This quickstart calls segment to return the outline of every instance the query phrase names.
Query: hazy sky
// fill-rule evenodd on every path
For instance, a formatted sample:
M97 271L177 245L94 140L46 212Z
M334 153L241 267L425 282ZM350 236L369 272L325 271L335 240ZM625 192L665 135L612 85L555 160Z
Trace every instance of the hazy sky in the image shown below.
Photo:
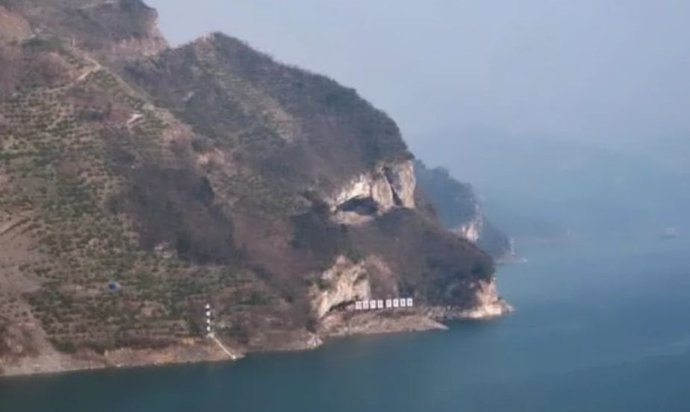
M344 84L354 87L366 98L395 118L412 148L450 138L460 138L480 129L515 136L546 136L618 144L631 139L690 135L690 1L682 0L314 0L146 0L160 11L162 29L173 44L184 43L206 32L218 30L240 38L280 60L329 75Z

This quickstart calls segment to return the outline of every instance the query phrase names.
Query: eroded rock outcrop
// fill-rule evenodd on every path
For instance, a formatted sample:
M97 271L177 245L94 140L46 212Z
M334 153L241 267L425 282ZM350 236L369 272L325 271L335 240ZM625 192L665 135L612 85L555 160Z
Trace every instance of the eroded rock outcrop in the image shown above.
M455 232L462 237L467 240L475 244L479 242L483 229L484 221L482 216L478 215L468 222L462 224L453 230Z
M405 308L387 309L372 311L354 311L351 306L345 306L335 307L339 310L330 311L320 319L318 333L323 339L361 334L376 334L448 329L442 322L461 319L472 320L487 320L510 313L513 309L498 293L494 279L474 282L471 286L473 303L465 307L447 306L431 306L422 304L412 308Z
M42 38L59 39L89 51L112 64L119 64L123 61L158 54L169 46L157 27L158 14L155 9L149 7L141 0L95 0L91 1L71 0L44 1L40 0L4 0L6 8L15 15L19 15L34 28L34 33ZM26 24L15 18L4 22L3 14L8 15L0 9L0 23L6 23L19 30L14 33L26 32ZM0 33L6 30L0 29Z
M354 302L356 300L367 299L371 299L371 287L367 262L354 263L345 256L339 256L332 267L322 273L312 290L312 306L317 318L321 318L327 314L332 310Z
M474 284L473 289L475 300L473 307L458 312L458 317L470 319L485 319L500 316L510 312L514 309L499 295L496 284L495 279L488 281L479 281Z
M389 164L380 164L373 169L357 176L345 185L333 196L328 200L336 221L347 224L353 224L365 222L378 215L383 214L396 207L414 209L415 205L414 195L416 188L414 165L411 161Z

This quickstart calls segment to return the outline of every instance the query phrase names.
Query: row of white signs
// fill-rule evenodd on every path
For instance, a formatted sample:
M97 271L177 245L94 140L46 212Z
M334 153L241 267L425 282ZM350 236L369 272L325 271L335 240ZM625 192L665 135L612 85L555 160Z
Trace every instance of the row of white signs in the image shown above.
M393 298L395 299L377 300L373 300L355 301L355 310L372 310L381 309L398 308L413 307L414 303L413 298Z

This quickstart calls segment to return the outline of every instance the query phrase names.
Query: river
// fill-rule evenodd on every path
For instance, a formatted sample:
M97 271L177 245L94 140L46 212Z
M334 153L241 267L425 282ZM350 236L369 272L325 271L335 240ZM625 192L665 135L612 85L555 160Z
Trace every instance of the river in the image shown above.
M501 267L499 285L505 297L518 309L514 314L492 321L452 323L449 331L344 339L310 352L256 355L235 363L194 365L103 371L0 380L0 412L133 412L310 411L349 412L390 411L410 412L577 411L625 412L646 411L690 411L690 247L683 239L668 241L653 239L639 241L572 239L551 243L526 242L521 245L529 263Z

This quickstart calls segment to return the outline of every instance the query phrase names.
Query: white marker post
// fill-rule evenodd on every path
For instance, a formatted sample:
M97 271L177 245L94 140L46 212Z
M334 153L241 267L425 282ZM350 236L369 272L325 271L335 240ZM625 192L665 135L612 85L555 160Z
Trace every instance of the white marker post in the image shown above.
M211 305L207 303L205 307L205 315L206 331L206 335L208 338L212 338L213 336L211 320Z

